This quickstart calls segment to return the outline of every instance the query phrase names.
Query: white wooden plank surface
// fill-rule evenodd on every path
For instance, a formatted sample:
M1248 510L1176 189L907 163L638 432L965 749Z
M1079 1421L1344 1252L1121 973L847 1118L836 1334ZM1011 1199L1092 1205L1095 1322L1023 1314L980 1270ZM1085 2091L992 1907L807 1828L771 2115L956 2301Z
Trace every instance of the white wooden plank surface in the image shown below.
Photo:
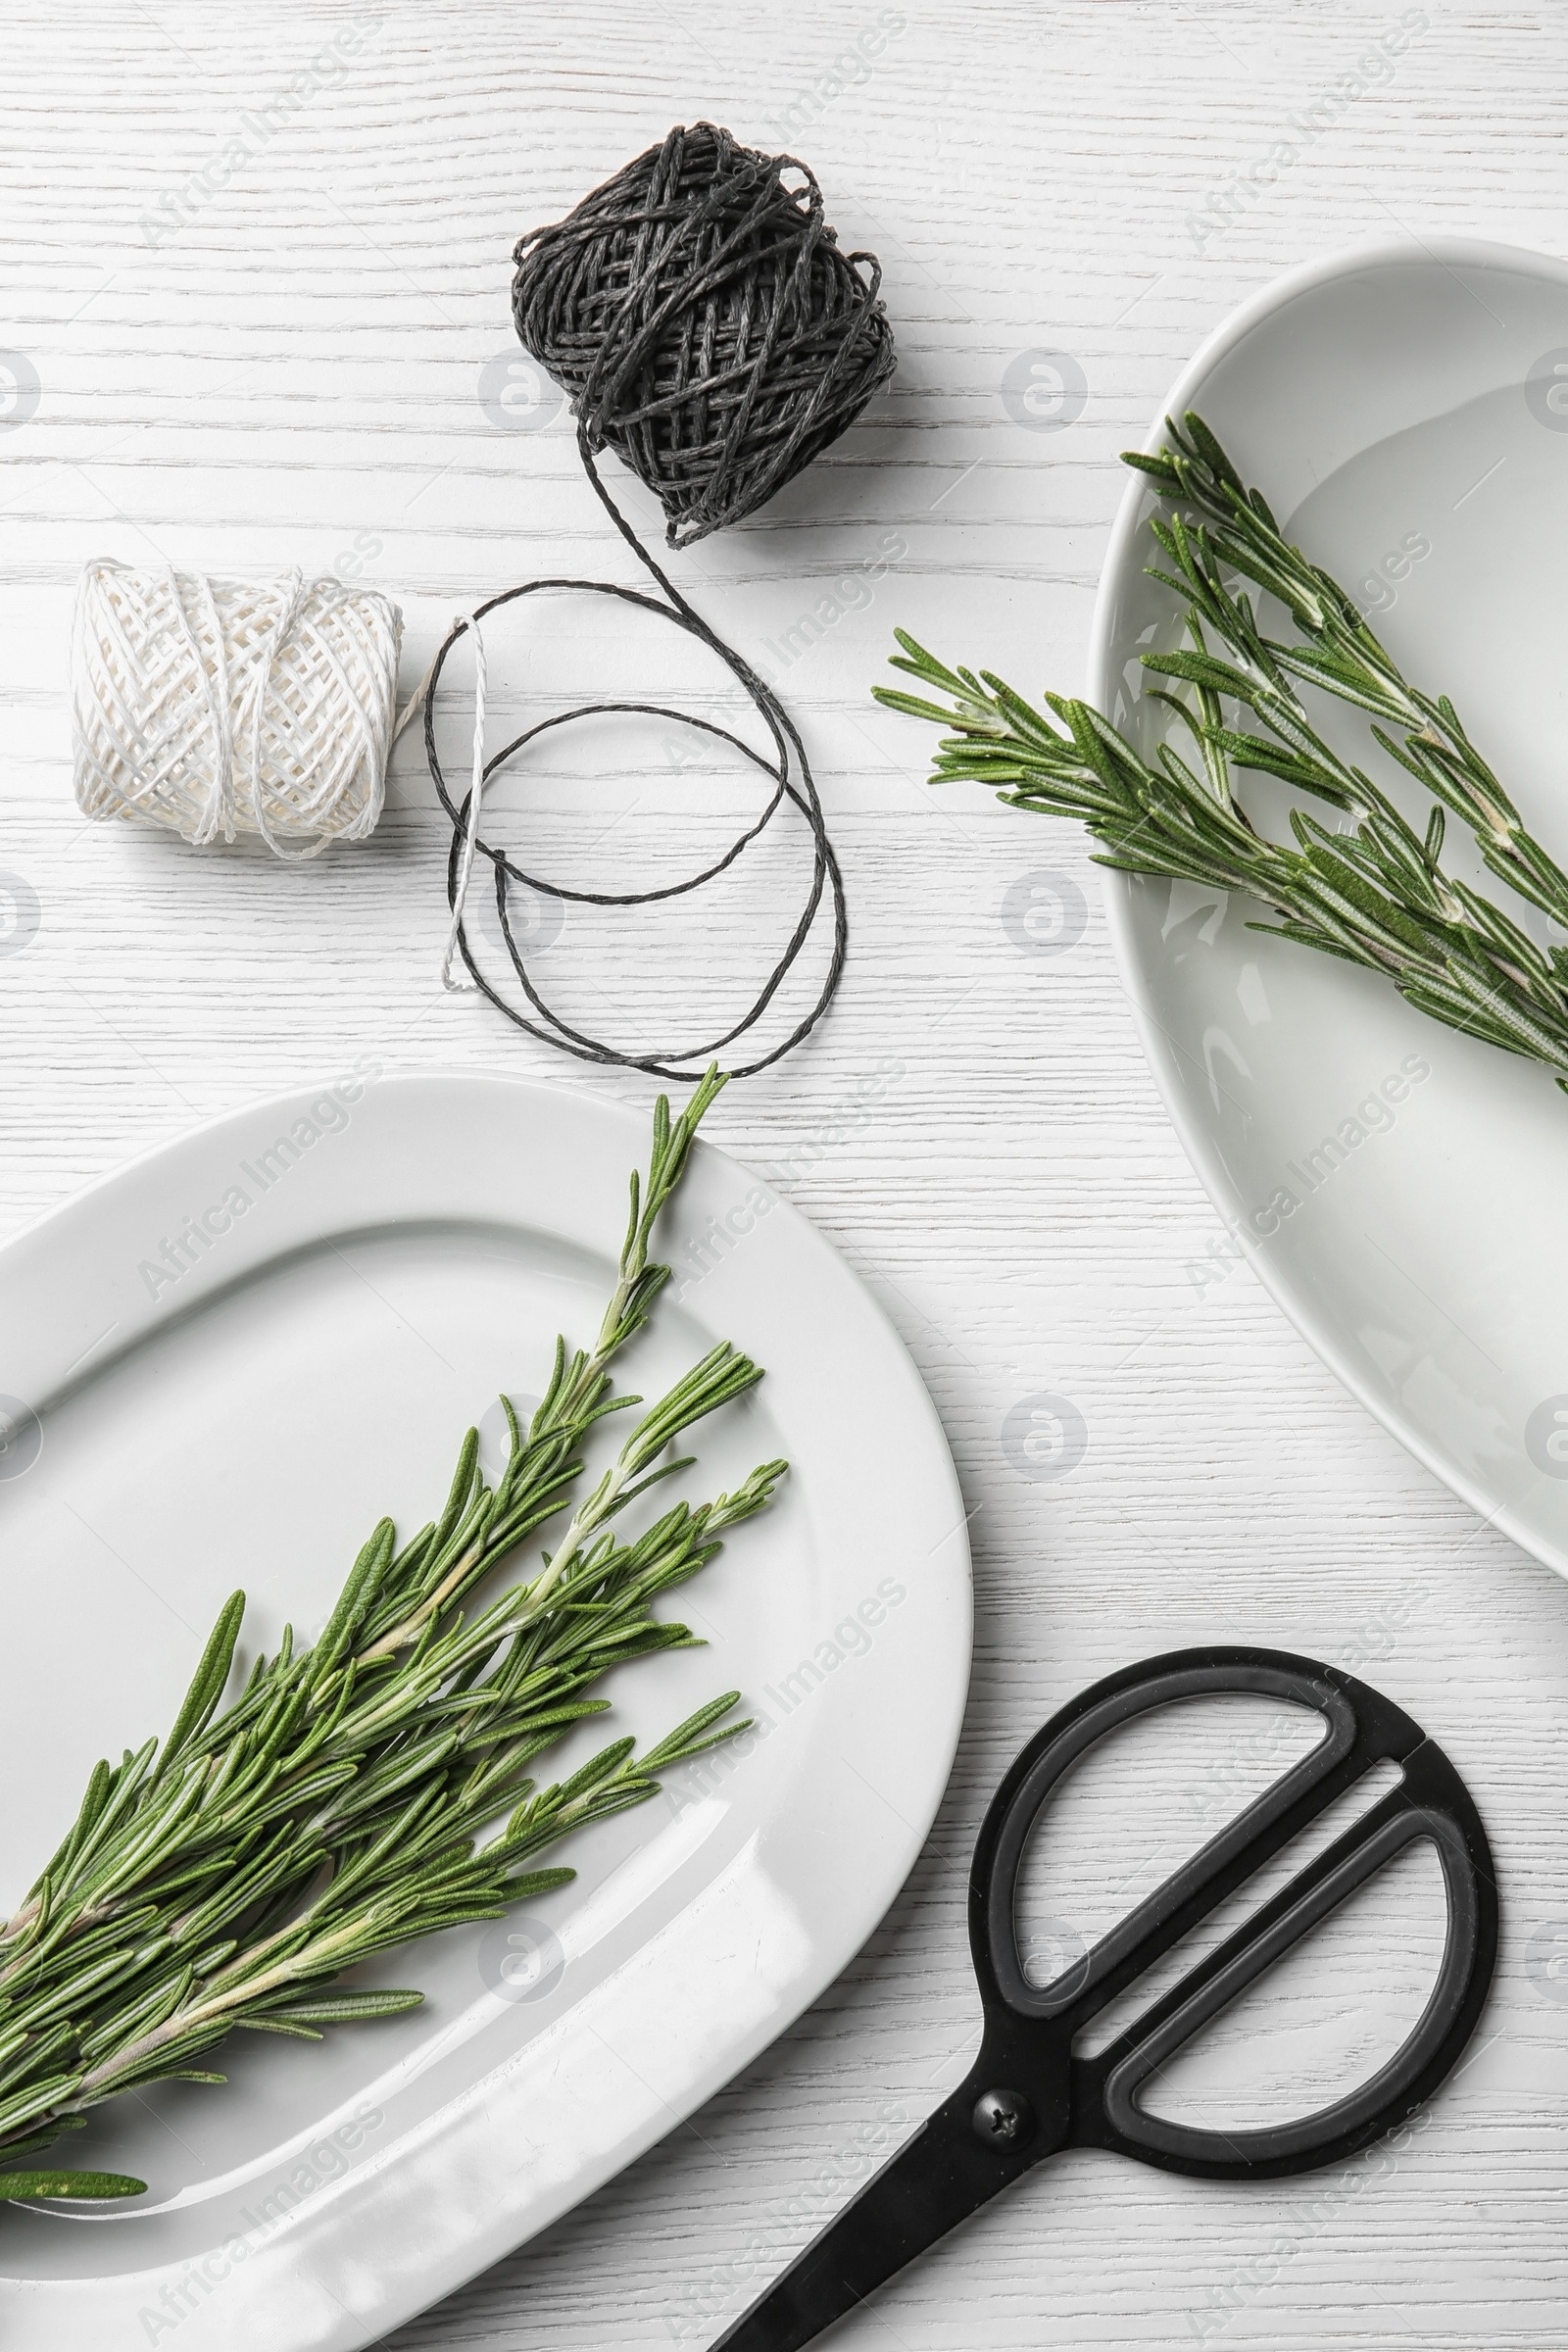
M585 0L207 8L191 0L11 0L5 36L1 340L37 369L37 413L0 433L0 659L6 749L0 861L37 894L38 935L1 962L0 1214L8 1228L185 1123L374 1052L391 1067L469 1062L647 1100L643 1084L571 1065L437 989L442 835L415 745L399 748L393 809L373 845L304 869L81 825L69 800L66 624L74 574L96 553L215 568L351 567L404 603L411 681L455 609L540 569L628 572L580 478L563 417L535 434L495 429L477 399L482 364L509 348L510 246L675 122L708 117L812 160L844 241L880 252L903 365L865 423L763 515L680 565L711 615L761 660L836 579L897 541L889 575L781 673L817 762L853 898L854 956L839 1005L813 1045L717 1106L713 1137L772 1172L883 1298L932 1386L973 1508L979 1629L972 1704L952 1793L906 1891L845 1980L746 2078L577 2215L397 2336L398 2346L701 2346L964 2065L974 2015L961 1928L965 1861L980 1808L1004 1760L1055 1703L1112 1665L1179 1642L1253 1639L1360 1664L1441 1736L1481 1791L1505 1876L1507 1937L1484 2046L1400 2158L1265 2189L1201 2186L1086 2156L1041 2172L845 2328L847 2347L1553 2346L1568 2343L1568 2010L1541 1964L1568 1899L1559 1756L1568 1693L1568 1593L1430 1480L1338 1388L1242 1267L1200 1291L1188 1272L1218 1226L1173 1139L1137 1049L1079 838L922 782L926 740L867 703L894 623L1033 685L1075 687L1124 445L1202 334L1275 270L1350 240L1448 228L1563 251L1568 24L1557 7L1133 0L904 0L897 10ZM565 1004L660 1038L696 986L751 972L779 924L784 856L743 872L688 947L570 927L545 961ZM566 753L529 789L529 842L584 876L687 853L748 796L618 738L604 781L575 782ZM502 662L502 704L600 676L669 683L670 652L557 609ZM1000 1441L1009 1407L1042 1390L1070 1396L1089 1426L1086 1458L1057 1483L1021 1478ZM1009 886L1042 869L1076 877L1091 909L1085 937L1055 959L1019 953L1001 914ZM1079 420L1050 434L1014 422L999 390L1009 360L1038 347L1070 352L1089 385ZM1399 1990L1401 1934L1393 1911L1341 2029L1372 2033ZM1156 1836L1126 1787L1097 1817L1121 1869L1148 1863ZM239 141L251 151L209 195L197 177ZM701 708L702 675L675 665L672 690ZM1277 1987L1259 2035L1297 2017Z

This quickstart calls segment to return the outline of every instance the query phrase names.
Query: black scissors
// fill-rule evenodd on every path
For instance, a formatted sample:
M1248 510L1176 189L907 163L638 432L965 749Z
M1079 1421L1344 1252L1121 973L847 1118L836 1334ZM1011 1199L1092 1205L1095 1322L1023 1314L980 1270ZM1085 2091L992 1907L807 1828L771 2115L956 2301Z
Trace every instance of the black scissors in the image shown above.
M1399 1707L1346 1673L1291 1654L1235 1646L1174 1652L1115 1674L1073 1700L1026 1745L998 1790L980 1831L970 1875L969 1935L984 2011L983 2047L967 2080L711 2349L716 2352L796 2352L1034 2165L1069 2145L1107 2148L1168 2170L1209 2179L1276 2178L1342 2160L1398 2125L1425 2101L1452 2068L1478 2023L1495 1965L1497 1903L1493 1859L1480 1816L1451 1761ZM1059 1783L1095 1742L1129 1720L1173 1702L1219 1693L1259 1693L1314 1709L1327 1726L1316 1746L1051 1984L1037 1986L1024 1975L1013 1917L1018 1876L1029 1834ZM1239 1994L1406 1846L1421 1839L1437 1848L1446 1896L1446 1932L1438 1979L1422 2015L1399 2049L1360 2087L1298 2121L1223 2131L1168 2121L1146 2111L1141 2097L1160 2068ZM1381 1758L1400 1766L1402 1781L1093 2058L1072 2055L1074 2034Z

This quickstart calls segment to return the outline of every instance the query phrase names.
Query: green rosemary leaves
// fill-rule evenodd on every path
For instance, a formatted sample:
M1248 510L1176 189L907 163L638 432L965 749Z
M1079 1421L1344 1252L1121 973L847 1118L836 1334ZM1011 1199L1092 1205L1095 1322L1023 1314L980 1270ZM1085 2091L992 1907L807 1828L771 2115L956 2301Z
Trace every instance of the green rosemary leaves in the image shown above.
M122 2176L18 2166L50 2146L97 2102L165 2080L222 2082L205 2063L236 2027L319 2040L325 2027L406 2011L420 1993L338 1985L342 1971L416 1936L504 1913L574 1875L536 1862L564 1836L655 1794L657 1775L735 1734L736 1692L723 1693L638 1759L628 1739L612 1742L564 1782L538 1789L528 1770L542 1751L610 1703L588 1692L611 1667L696 1640L684 1626L656 1618L652 1603L706 1565L727 1531L767 1504L787 1465L764 1463L733 1494L672 1507L630 1542L614 1533L618 1513L691 1461L660 1459L689 1428L757 1383L760 1371L726 1344L716 1347L640 1418L540 1569L466 1615L463 1601L571 1496L597 1422L642 1401L610 1396L612 1360L645 1325L668 1270L649 1259L653 1224L678 1181L698 1123L723 1081L711 1070L677 1120L660 1099L646 1184L635 1176L617 1282L592 1351L558 1349L548 1392L525 1431L512 1411L510 1459L493 1490L479 1474L477 1433L466 1433L442 1513L402 1547L385 1519L369 1535L317 1642L258 1658L239 1696L222 1708L246 1604L236 1592L220 1614L169 1738L95 1769L73 1828L0 1936L0 2198L132 2195L144 2184Z
M1545 1064L1568 1092L1568 949L1539 946L1502 906L1442 866L1446 820L1452 813L1472 832L1488 870L1558 924L1568 928L1568 877L1531 835L1447 700L1410 687L1347 592L1283 537L1260 492L1247 489L1212 433L1191 413L1155 458L1126 452L1125 462L1153 480L1169 510L1151 526L1167 564L1150 567L1186 605L1186 647L1141 657L1146 670L1172 684L1151 688L1190 738L1193 761L1165 740L1151 761L1086 702L1048 693L1045 716L990 671L951 670L902 630L893 665L948 700L948 708L898 689L874 688L880 703L952 730L937 753L932 781L969 779L991 784L1012 805L1080 818L1106 848L1101 864L1250 894L1281 919L1262 928L1381 973L1416 1007L1463 1032ZM1326 742L1298 689L1311 686L1366 713L1372 739L1432 797L1428 823L1419 833L1362 767L1346 762ZM1235 796L1234 769L1268 772L1351 821L1336 830L1299 807L1291 810L1291 846L1260 834ZM1266 634L1247 583L1285 609L1295 635L1284 640Z

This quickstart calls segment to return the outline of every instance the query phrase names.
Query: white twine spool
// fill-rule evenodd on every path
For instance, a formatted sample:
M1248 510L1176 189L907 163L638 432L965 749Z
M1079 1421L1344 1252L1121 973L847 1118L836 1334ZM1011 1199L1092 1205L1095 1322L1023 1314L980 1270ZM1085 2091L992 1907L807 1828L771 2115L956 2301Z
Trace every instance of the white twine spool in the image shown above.
M380 819L392 740L401 613L384 595L323 577L307 582L297 568L273 580L225 580L100 561L87 564L78 589L74 628L73 678L75 798L89 817L141 816L175 830L195 846L254 834L284 859L312 858L331 842L364 839Z

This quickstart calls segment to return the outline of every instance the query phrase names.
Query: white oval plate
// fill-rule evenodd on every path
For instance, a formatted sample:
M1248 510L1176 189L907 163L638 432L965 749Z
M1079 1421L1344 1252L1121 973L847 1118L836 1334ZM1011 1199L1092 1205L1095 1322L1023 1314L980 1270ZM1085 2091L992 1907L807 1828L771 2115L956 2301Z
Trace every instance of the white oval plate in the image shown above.
M1287 1313L1352 1392L1437 1475L1545 1563L1568 1575L1568 1103L1546 1073L1431 1022L1373 976L1245 928L1257 907L1177 885L1107 875L1112 931L1151 1059L1181 1138L1229 1229L1189 1272L1199 1289L1222 1280L1244 1248ZM1248 304L1197 354L1161 414L1197 409L1305 552L1362 599L1378 631L1415 684L1451 696L1473 737L1548 847L1568 861L1568 665L1563 653L1563 551L1568 542L1568 269L1545 256L1449 238L1353 251L1279 280ZM1116 522L1097 607L1089 694L1148 748L1158 739L1159 705L1139 700L1138 652L1177 641L1177 600L1141 571L1157 555L1145 525L1156 502L1134 477ZM1351 712L1324 704L1336 742L1381 777L1399 777ZM1284 789L1247 777L1248 806L1283 819ZM1454 864L1482 879L1460 826L1449 823Z
M180 2352L351 2352L449 2290L584 2197L736 2074L830 1983L886 1910L921 1845L950 1771L968 1679L970 1597L963 1507L937 1416L896 1334L827 1243L744 1168L699 1144L660 1243L677 1278L616 1382L652 1395L722 1336L767 1366L763 1388L694 1433L700 1466L676 1483L695 1499L779 1453L794 1466L776 1507L743 1529L671 1607L711 1643L625 1667L606 1687L615 1711L557 1753L564 1771L615 1730L655 1738L714 1693L738 1685L766 1734L680 1775L662 1797L571 1842L578 1879L502 1928L455 1932L386 1959L377 1981L422 1985L426 2008L389 2024L339 2030L318 2047L241 2034L223 2051L227 2089L174 2084L103 2110L66 2159L139 2173L152 2187L138 2207L0 2213L0 2331L9 2352L89 2352L176 2341ZM501 1392L538 1398L557 1330L591 1339L612 1278L631 1167L646 1160L648 1120L581 1095L477 1075L378 1077L362 1069L332 1087L230 1116L109 1178L0 1250L0 1388L12 1434L0 1458L0 1521L8 1569L0 1898L11 1904L57 1840L94 1759L168 1724L217 1608L236 1583L253 1593L245 1661L286 1618L316 1631L348 1563L381 1511L416 1526L442 1498L462 1432Z

